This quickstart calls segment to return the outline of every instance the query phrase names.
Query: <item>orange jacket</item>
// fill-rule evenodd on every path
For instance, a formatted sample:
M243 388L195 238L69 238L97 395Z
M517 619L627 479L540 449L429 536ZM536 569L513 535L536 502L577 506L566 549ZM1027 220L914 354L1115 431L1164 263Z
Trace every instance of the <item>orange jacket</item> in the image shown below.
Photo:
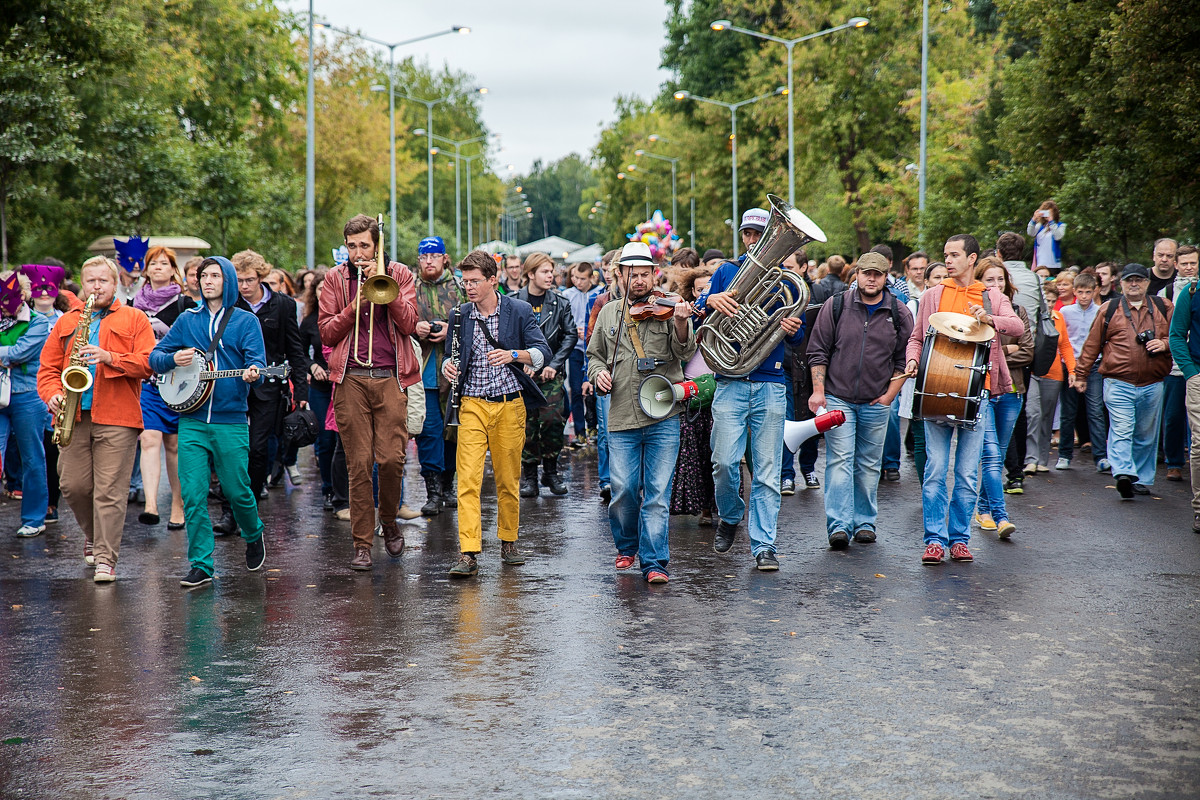
M91 415L94 423L142 429L143 425L140 403L141 381L150 376L149 355L156 343L152 328L146 315L114 298L110 311L101 322L99 330L99 347L111 353L113 364L96 364ZM83 306L76 298L69 310L56 322L43 347L37 382L39 396L48 404L54 396L63 393L61 378Z
M1074 374L1076 367L1076 362L1072 345L1069 340L1064 319L1059 311L1052 311L1055 326L1059 334L1058 342L1059 356L1054 362L1044 378L1054 381L1062 381L1066 374ZM1063 373L1063 367L1065 363L1068 373Z

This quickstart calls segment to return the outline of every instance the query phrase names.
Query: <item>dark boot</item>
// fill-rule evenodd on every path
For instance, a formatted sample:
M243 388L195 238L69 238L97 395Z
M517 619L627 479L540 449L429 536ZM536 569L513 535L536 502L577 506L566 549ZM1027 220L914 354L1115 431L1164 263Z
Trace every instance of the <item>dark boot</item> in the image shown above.
M440 476L436 474L424 476L427 496L426 502L420 509L421 514L425 516L434 516L439 514L442 509L442 498L440 492Z
M553 494L558 495L565 495L568 491L567 486L558 474L557 463L557 458L548 458L543 460L543 471L542 484L548 487Z
M519 493L521 497L538 497L539 491L537 480L537 466L536 462L522 463L522 473L520 484Z
M215 535L221 536L237 534L239 530L237 523L232 514L231 509L226 501L222 500L221 505L221 518L212 526Z
M454 477L452 473L446 472L442 472L440 480L441 489L440 493L443 505L448 508L457 508L457 499L454 484Z

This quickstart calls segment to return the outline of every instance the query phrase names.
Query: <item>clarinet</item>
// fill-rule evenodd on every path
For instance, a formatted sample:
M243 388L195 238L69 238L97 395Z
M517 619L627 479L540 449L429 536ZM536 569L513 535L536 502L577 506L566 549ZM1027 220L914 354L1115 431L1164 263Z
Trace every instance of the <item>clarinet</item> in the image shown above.
M445 427L459 427L459 410L462 376L461 372L460 339L457 322L459 311L456 306L452 313L450 330L453 336L450 356L450 361L456 369L455 381L451 388L451 394L449 400L449 405L444 424Z

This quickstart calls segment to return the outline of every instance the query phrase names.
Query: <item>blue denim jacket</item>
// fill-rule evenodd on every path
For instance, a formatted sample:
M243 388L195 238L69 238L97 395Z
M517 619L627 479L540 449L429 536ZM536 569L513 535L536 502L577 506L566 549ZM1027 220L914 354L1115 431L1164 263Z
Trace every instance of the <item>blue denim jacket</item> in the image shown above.
M52 327L49 317L32 312L29 326L23 335L12 346L0 346L0 366L11 368L12 393L36 391L37 375L40 364L40 356L43 345Z

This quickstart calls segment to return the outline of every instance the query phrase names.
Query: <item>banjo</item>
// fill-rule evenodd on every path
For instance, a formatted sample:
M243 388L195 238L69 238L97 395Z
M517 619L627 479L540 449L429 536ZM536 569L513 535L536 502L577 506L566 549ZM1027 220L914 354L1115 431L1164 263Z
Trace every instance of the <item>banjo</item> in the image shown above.
M208 365L202 363L203 360L198 353L190 365L177 367L156 377L156 385L162 398L168 407L180 414L191 413L207 402L212 393L215 381L224 378L241 377L245 369L214 370L201 368ZM290 367L286 364L259 368L260 375L270 381L287 379L290 373Z

